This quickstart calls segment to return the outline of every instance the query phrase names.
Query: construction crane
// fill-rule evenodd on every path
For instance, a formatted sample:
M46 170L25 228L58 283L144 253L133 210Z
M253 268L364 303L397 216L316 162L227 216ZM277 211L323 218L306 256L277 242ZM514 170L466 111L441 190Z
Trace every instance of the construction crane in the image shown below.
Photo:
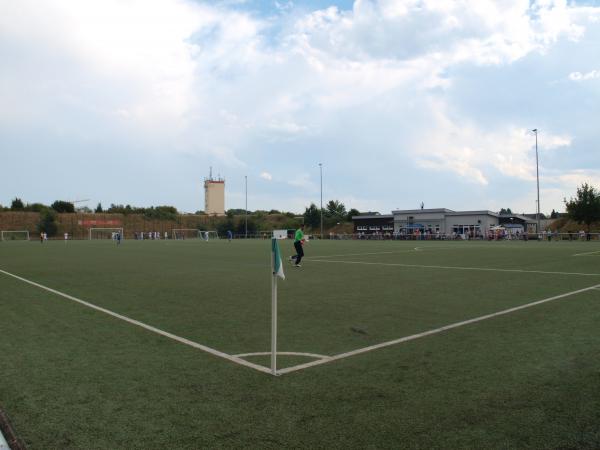
M80 200L70 200L69 202L73 204L74 206L76 203L80 203L90 201L90 199L82 199Z

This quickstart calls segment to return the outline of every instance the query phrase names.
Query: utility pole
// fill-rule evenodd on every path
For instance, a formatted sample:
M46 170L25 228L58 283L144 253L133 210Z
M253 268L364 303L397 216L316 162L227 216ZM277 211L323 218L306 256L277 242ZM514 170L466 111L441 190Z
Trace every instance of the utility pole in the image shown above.
M535 140L536 162L536 170L537 192L537 210L536 214L537 222L537 234L541 233L540 218L540 201L539 178L539 171L538 148L538 128L531 130L535 135Z
M322 163L319 163L320 171L320 238L323 239L323 192L322 171Z
M245 176L245 239L249 238L248 237L248 203L247 184L247 176Z

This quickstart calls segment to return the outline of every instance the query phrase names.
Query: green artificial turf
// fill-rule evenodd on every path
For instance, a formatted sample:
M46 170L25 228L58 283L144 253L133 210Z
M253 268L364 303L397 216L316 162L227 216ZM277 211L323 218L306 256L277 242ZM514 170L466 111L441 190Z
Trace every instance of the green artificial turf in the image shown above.
M17 433L30 448L298 448L599 448L600 438L600 290L590 290L541 305L418 339L275 377L189 347L0 273L0 406L6 411ZM600 253L573 257L582 252L600 251L597 242L460 242L312 241L305 248L307 257L300 269L285 263L286 281L279 281L279 350L331 356L600 284ZM126 241L119 247L108 241L0 243L0 269L228 354L267 352L270 348L270 241L185 241ZM279 369L311 361L304 356L278 356ZM252 356L248 360L268 367L269 356ZM284 256L292 253L291 241L281 241Z

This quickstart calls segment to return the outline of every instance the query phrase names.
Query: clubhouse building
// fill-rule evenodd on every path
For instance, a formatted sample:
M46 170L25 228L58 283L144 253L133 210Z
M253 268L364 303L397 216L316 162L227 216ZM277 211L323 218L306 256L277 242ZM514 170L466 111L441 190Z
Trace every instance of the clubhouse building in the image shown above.
M387 215L374 214L353 216L354 233L360 235L404 236L412 235L447 236L458 236L474 238L484 237L501 227L513 234L527 232L535 233L535 220L521 215L502 215L488 210L472 211L455 211L443 208L435 209L395 210L391 214Z

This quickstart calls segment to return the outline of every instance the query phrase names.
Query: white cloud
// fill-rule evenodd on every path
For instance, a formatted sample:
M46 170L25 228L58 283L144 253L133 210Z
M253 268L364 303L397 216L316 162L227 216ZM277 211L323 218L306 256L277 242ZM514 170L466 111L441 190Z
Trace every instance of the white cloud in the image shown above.
M260 177L261 178L268 181L271 181L273 178L271 174L267 172L261 172Z
M317 185L313 182L309 173L304 172L298 174L288 181L289 185L295 188L299 188L304 189L307 193L311 193L316 191Z
M592 71L585 73L578 72L574 72L570 73L568 78L573 81L585 81L600 78L600 70L592 70Z
M535 176L534 141L517 119L480 118L476 111L464 112L446 96L462 77L492 77L502 69L523 62L530 55L544 59L560 40L571 43L585 38L600 10L560 0L529 1L525 0L357 0L348 12L334 7L305 14L288 2L267 18L234 10L243 0L200 2L184 0L91 0L84 2L71 0L0 2L0 48L3 58L0 74L0 126L12 130L44 129L67 140L76 136L105 145L104 139L112 135L123 144L123 153L184 154L205 165L217 164L230 171L258 172L269 152L280 151L283 143L308 160L320 160L324 152L339 166L338 174L361 173L365 159L381 165L381 179L395 179L397 169L407 175L445 172L485 188L499 176L529 182ZM270 170L287 179L288 190L305 192L307 198L319 189L309 173L297 172L294 159L283 158ZM567 118L561 131L542 130L539 143L543 151L567 149L577 137ZM508 93L506 117L521 112L521 101L510 94L529 74L525 71L496 78L491 85ZM339 197L368 206L367 193L339 174ZM545 70L555 79L565 77L563 69L541 64L539 90L544 91ZM598 70L570 73L569 80L582 81L600 78ZM552 111L528 110L532 122L552 115ZM589 61L574 58L568 67L584 67ZM495 111L504 105L487 104L480 107ZM380 201L381 190L372 194L372 202ZM560 92L548 92L548 98L560 98ZM414 164L398 169L398 161ZM464 67L481 72L463 74ZM418 174L408 174L416 165ZM456 103L474 100L459 98Z
M437 100L430 108L436 112L432 115L432 128L425 138L421 139L414 159L421 168L456 173L467 181L487 185L491 175L498 171L504 176L527 181L535 180L536 176L534 141L531 131L513 126L503 127L493 132L481 131L473 121L456 123L448 117L448 106ZM571 145L571 137L558 135L547 132L540 132L538 149L551 150Z

